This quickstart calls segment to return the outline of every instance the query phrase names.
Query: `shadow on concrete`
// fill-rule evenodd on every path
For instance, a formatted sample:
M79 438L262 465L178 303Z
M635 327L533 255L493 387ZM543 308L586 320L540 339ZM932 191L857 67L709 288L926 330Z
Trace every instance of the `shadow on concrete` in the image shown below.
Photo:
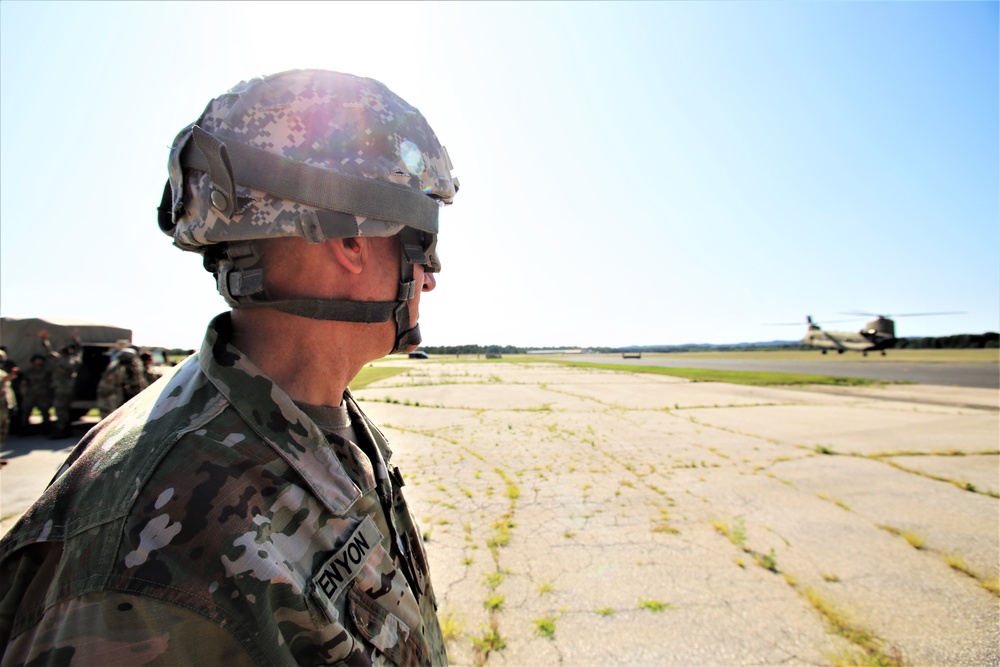
M69 451L99 420L92 418L85 418L72 424L72 436L54 439L40 432L36 432L29 435L9 435L0 449L0 459L8 460L29 454L33 451L50 451L54 452L64 450ZM34 427L39 428L41 424L35 423Z

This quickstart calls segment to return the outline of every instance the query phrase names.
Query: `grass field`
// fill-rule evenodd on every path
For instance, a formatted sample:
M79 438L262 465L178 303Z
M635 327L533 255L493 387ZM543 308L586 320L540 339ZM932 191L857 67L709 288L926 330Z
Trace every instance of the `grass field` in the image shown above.
M361 389L376 381L388 378L412 369L402 366L391 367L387 366L377 366L369 364L363 368L354 379L350 382L349 386L352 391L356 391Z
M850 385L854 386L876 384L872 380L859 378L809 374L756 371L739 371L685 368L672 368L666 367L566 361L558 360L559 364L574 367L600 369L627 372L665 375L685 378L695 382L723 382L756 386L820 384L827 385Z
M552 364L581 368L637 373L664 375L684 378L696 382L721 382L757 386L818 384L823 385L856 386L876 384L872 379L809 374L756 371L740 371L632 365L575 361L544 356L514 355L502 359L450 358L441 359L436 363L478 363L487 361L491 363ZM350 384L350 388L356 391L372 383L408 370L405 366L369 365L362 369Z
M559 364L573 367L609 370L630 373L658 374L684 378L696 382L720 382L758 386L781 385L819 385L856 386L878 384L876 380L831 375L759 371L742 371L715 369L681 368L653 365L623 364L618 354L577 356L569 354L506 355L500 359L487 359L482 355L441 355L419 363L468 363ZM862 357L859 353L833 354L824 355L813 350L673 353L643 353L644 358L661 362L671 359L701 359L799 361L817 362L829 364L832 371L841 362L856 362L862 359L867 364L943 363L996 364L1000 367L1000 349L964 349L960 350L891 350L887 356L873 355ZM401 361L397 358L387 358L363 369L351 384L352 389L357 390L375 381L402 371L402 369L386 364ZM595 356L601 361L594 361Z

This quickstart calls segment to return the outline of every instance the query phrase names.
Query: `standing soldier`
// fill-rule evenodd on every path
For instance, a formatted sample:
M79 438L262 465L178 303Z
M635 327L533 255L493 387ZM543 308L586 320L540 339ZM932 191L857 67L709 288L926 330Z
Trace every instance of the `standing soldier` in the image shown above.
M71 405L75 392L75 384L81 361L82 345L78 337L78 330L74 329L72 338L73 344L64 346L57 352L53 349L48 332L43 330L38 334L49 354L49 363L51 368L53 397L53 403L56 419L56 430L49 437L55 439L72 437Z
M112 412L142 391L148 384L139 358L134 347L127 346L113 354L110 362L103 372L98 384L97 393L97 406L102 418L106 417Z
M11 386L11 382L17 374L16 367L11 369L9 373L5 370L6 366L7 356L5 350L0 350L0 447L5 441L10 431L11 419L11 412L15 406L15 398Z
M34 430L31 425L30 420L34 408L38 408L41 414L41 424L40 429L42 433L47 433L49 429L49 413L52 403L52 373L46 362L46 356L37 352L31 358L29 366L20 372L21 380L21 390L24 401L21 407L21 423L20 436L30 436Z
M11 359L5 347L0 346L0 371L6 372L6 391L8 412L7 417L8 429L6 435L17 435L20 431L20 405L23 401L20 390L21 379L19 375L19 370L15 360Z
M147 351L143 351L140 355L143 368L143 375L146 381L147 386L151 384L161 377L161 375L158 371L154 369L153 362L153 357L151 353Z
M203 114L176 137L168 160L170 180L160 207L159 225L180 248L200 253L231 309L210 322L201 350L88 433L40 499L0 542L0 645L7 644L2 664L119 665L439 665L447 662L426 555L385 436L364 414L346 386L366 364L391 352L413 352L421 340L417 323L421 298L436 287L438 210L457 194L447 154L421 113L377 81L328 71L298 70L244 82L209 103Z

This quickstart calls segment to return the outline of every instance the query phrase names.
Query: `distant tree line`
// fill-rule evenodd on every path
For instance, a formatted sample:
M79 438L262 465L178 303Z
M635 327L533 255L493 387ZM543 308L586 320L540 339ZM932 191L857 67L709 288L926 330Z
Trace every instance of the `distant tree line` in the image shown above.
M941 337L913 338L902 338L897 340L895 348L928 349L959 349L996 348L1000 347L1000 333L994 332L988 332L983 334L963 334Z

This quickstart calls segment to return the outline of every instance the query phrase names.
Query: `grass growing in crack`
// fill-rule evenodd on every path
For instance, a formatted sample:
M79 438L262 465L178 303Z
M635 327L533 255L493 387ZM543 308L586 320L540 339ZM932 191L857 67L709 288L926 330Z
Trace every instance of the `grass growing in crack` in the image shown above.
M906 541L912 546L917 549L922 549L925 544L925 539L918 534L908 531L896 528L892 526L879 524L877 527L895 536L900 537Z
M751 552L756 563L761 567L774 573L778 573L776 557L773 547L768 554L763 554L756 552Z
M658 512L658 516L650 519L655 524L651 530L655 533L678 534L681 532L669 524L670 518L670 513L668 508L660 506L657 506Z
M459 638L463 629L463 623L453 615L449 613L440 616L440 625L443 638L447 642L452 642Z
M554 588L550 582L544 582L537 587L537 590L540 595L543 595L552 592Z
M835 633L848 640L861 650L860 654L854 653L839 657L834 664L869 665L880 667L900 667L903 663L902 657L897 650L884 650L880 640L865 629L858 626L842 611L812 588L804 588L799 591L826 621Z
M535 632L542 636L554 640L556 617L547 617L540 619L536 619L532 621L535 625Z
M474 638L472 642L476 652L476 665L485 665L490 653L503 650L506 646L506 642L500 634L496 625L494 625L484 630L482 637Z
M652 532L657 533L673 534L674 535L680 534L680 531L677 529L672 527L665 523L657 523L651 530Z
M957 455L947 452L922 452L918 453L904 452L891 452L871 454L862 457L880 461L897 469L929 479L950 484L966 491L995 498L1000 498L1000 493L989 489L980 489L968 481L958 480L931 474L925 471L912 468L902 465L888 458L894 456L952 456ZM962 455L974 455L995 454L995 452L968 452Z
M756 551L746 545L747 534L743 517L736 517L731 528L725 521L717 520L710 522L716 531L730 540L730 542L752 557L757 565L775 574L779 573L775 552L773 547L767 555ZM742 559L738 558L734 561L740 568L745 567Z
M599 615L604 617L609 616L615 613L614 609L606 607L602 608L595 609L595 612Z
M638 608L650 611L654 613L661 613L666 610L674 610L677 608L669 603L659 601L650 599L640 598L638 604Z
M487 597L484 601L484 608L490 611L500 611L505 601L505 596L494 594Z
M503 572L499 571L494 571L486 574L484 578L491 591L495 590L502 582L504 578Z
M495 553L498 548L505 547L509 543L511 531L515 526L507 514L499 520L493 523L492 526L495 530L494 535L486 542L491 551Z
M719 520L712 521L711 525L722 535L728 538L730 542L737 546L745 549L746 536L745 520L741 517L736 517L733 521L731 528L725 521Z
M970 567L962 557L954 553L949 553L944 556L944 560L947 565L953 569L975 579L980 579L977 575Z

